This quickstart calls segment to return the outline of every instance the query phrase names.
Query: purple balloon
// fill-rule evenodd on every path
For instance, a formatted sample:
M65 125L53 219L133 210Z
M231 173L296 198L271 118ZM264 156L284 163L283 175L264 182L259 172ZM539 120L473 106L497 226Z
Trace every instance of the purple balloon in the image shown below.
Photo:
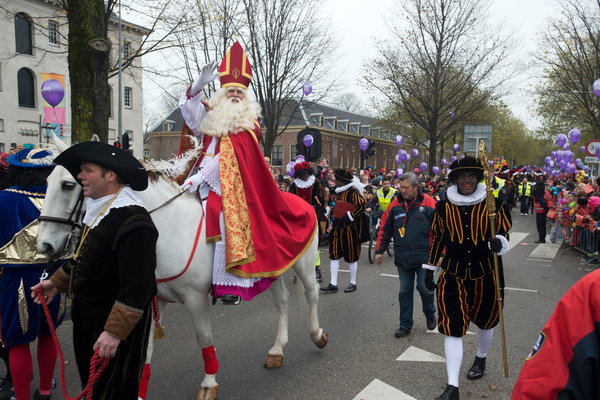
M562 147L564 146L567 141L567 139L566 135L562 134L558 134L556 139L555 142L557 146Z
M403 175L404 172L402 168L398 168L396 171L398 177L399 176Z
M451 163L457 160L457 157L456 156L452 156L451 159Z
M397 135L395 138L395 142L398 146L402 145L403 141L403 136L401 135Z
M444 158L442 158L440 162L442 165L446 165L447 164L447 160Z
M309 82L305 82L302 86L302 88L304 95L309 95L312 91L312 86Z
M580 149L581 152L585 153L586 151L586 147L585 146L581 146Z
M366 151L368 149L369 145L369 141L365 138L361 138L359 141L359 147L362 151Z
M314 140L313 136L310 134L304 135L303 142L306 147L310 147L313 144Z
M547 163L547 166L551 168L551 166L552 168L555 164L553 160L549 160Z
M450 118L455 118L455 113L451 111L450 113L449 111L449 114Z
M305 157L301 154L295 157L295 162L300 162L305 161Z
M397 155L400 160L403 161L407 159L407 154L405 150L404 149L400 149Z
M583 169L586 174L589 173L589 167L585 165L584 164Z
M566 166L565 171L568 174L573 174L576 170L576 168L574 164L570 163Z
M600 79L599 79L595 81L594 80L593 87L593 91L596 96L600 97Z
M552 151L551 154L551 155L554 159L555 157L556 159L557 153L556 151Z
M400 164L404 161L402 159L401 161L399 154L396 154L395 159L396 163Z
M563 147L565 150L570 150L570 143L567 142Z
M419 153L418 149L413 149L412 152L413 157L417 157Z
M560 168L563 170L566 168L567 164L568 163L564 160L560 160L559 163Z
M579 167L583 166L582 165L582 160L579 158L578 157L575 161L575 165Z
M411 155L407 153L406 155L406 159L407 161L411 159Z
M420 165L420 170L424 172L425 171L427 170L427 163L423 162Z
M42 96L47 103L54 107L61 103L61 102L64 97L64 89L60 82L54 79L49 79L43 83L41 88Z
M492 166L494 165L494 161L493 160L489 160L488 163L491 167Z
M595 149L595 153L596 157L600 158L600 146L597 146Z
M439 167L435 166L432 167L432 172L435 174L439 174L440 170Z
M294 171L295 162L293 161L291 161L287 163L286 167L286 171L289 176L292 177L294 176L295 170Z
M460 148L459 144L454 144L453 146L453 150L456 152L457 150L458 152Z
M574 144L578 142L580 140L581 136L581 132L577 129L571 129L568 134L569 140Z
M574 155L570 150L569 152L568 150L563 152L563 160L565 160L567 162L571 162L573 159L573 155Z

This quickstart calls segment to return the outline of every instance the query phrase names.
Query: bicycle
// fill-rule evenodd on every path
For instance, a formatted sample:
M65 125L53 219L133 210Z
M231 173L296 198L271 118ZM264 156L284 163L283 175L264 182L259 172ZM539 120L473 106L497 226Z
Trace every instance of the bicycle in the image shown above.
M368 214L370 223L369 232L368 259L369 258L369 263L374 264L375 260L375 255L377 240L380 224L382 213L378 205ZM386 250L389 256L393 258L393 247L391 241Z

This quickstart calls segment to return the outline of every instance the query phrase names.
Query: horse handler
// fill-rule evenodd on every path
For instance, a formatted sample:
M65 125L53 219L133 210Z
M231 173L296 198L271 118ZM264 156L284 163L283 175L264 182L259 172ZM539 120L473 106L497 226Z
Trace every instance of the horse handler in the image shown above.
M88 382L90 362L97 349L100 357L112 359L94 386L93 396L94 400L136 400L144 366L152 317L151 302L157 290L155 280L157 231L146 209L134 192L146 189L148 185L146 172L140 163L128 152L100 142L85 142L74 145L55 158L55 163L63 166L76 178L83 188L83 194L86 198L86 213L83 219L84 228L73 258L70 263L63 266L47 280L35 285L32 290L42 289L47 302L51 302L59 291L66 292L71 281L74 297L72 305L73 337L76 360L83 386ZM40 300L34 291L32 295L39 304Z

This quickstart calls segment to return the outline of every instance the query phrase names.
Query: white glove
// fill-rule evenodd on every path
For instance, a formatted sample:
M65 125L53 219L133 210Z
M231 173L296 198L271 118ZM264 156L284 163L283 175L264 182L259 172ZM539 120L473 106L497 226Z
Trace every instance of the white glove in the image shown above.
M180 187L183 190L188 190L188 188L190 192L195 193L200 185L204 180L203 176L200 175L200 173L197 173L192 176L187 178L184 182Z
M189 96L194 96L200 92L206 84L208 84L212 82L219 76L219 72L217 71L218 65L218 61L212 61L205 65L202 69L198 78L192 85L189 92Z

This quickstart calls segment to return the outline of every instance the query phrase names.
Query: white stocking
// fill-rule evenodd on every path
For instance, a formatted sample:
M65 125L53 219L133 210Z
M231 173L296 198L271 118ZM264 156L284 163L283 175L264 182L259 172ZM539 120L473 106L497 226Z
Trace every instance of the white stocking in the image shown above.
M353 263L349 263L350 279L350 283L356 285L357 269L357 262L351 262Z
M478 346L477 357L482 358L486 358L488 350L493 338L494 328L487 330L478 329L477 334Z
M335 286L337 286L337 281L339 269L339 260L330 260L330 266L331 278L330 283Z
M445 336L444 341L446 361L446 365L448 377L448 384L458 387L460 369L462 361L463 353L463 343L462 338L455 337L449 336Z

